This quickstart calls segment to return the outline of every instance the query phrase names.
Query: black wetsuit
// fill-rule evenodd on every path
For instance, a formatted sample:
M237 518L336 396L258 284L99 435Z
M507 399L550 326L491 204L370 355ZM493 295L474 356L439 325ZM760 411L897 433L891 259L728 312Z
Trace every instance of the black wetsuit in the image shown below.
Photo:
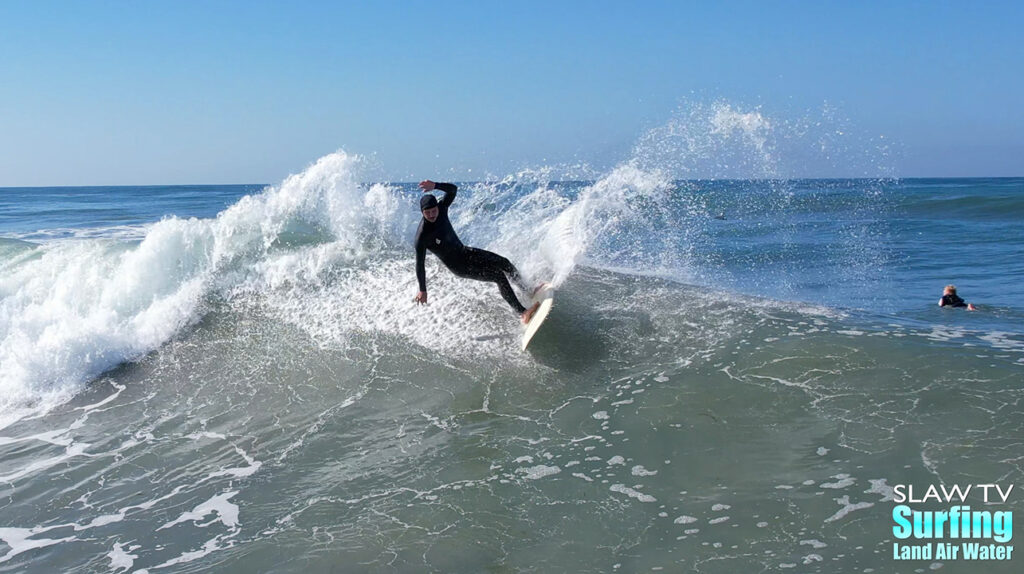
M444 196L438 203L439 213L434 223L422 218L415 240L416 258L416 273L420 292L426 292L426 278L424 264L426 250L432 251L455 275L460 277L497 283L503 298L520 314L526 311L516 296L508 280L510 276L520 287L525 289L525 285L518 271L508 259L488 251L464 246L453 229L447 212L456 195L457 186L450 183L436 183L435 188L444 192Z
M964 299L955 294L948 294L942 296L941 302L943 307L948 306L959 308L968 306Z

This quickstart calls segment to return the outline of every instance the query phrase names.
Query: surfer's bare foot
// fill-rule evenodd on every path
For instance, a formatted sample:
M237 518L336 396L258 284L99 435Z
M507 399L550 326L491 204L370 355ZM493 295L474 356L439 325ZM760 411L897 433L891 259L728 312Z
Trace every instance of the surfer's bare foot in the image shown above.
M524 325L529 323L540 304L539 302L535 303L523 313L521 315L521 320Z
M535 297L539 291L543 288L549 284L545 282L541 282L535 287L531 293L531 297Z

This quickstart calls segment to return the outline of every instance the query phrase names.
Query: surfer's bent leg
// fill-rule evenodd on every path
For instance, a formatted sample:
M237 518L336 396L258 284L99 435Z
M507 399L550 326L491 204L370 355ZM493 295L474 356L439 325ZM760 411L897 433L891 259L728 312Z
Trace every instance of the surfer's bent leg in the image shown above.
M516 267L506 258L495 253L477 248L467 247L466 250L468 259L473 267L486 267L499 269L503 273L523 291L528 292L529 288Z
M501 295L513 308L520 315L526 312L526 308L522 306L511 286L504 273L499 272L494 280L498 285Z
M521 282L518 272L508 260L496 254L483 250L472 248L466 248L465 257L458 269L452 268L453 272L462 277L478 280L497 283L501 295L518 314L524 313L527 309L521 305L505 274L511 275L516 282Z

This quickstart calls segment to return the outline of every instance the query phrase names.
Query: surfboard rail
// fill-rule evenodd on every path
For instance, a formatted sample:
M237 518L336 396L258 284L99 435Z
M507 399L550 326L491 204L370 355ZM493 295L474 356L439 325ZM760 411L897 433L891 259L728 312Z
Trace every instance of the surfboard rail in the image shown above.
M525 351L531 340L544 322L553 305L553 300L554 290L550 285L545 283L534 295L531 301L531 305L539 302L539 306L531 318L524 331L522 339L521 350Z

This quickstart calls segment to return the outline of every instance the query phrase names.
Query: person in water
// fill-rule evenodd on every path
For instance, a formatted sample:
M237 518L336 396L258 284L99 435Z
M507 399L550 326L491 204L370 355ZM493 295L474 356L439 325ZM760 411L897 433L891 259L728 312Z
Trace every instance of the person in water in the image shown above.
M955 285L947 285L944 289L943 295L938 304L941 307L965 308L970 311L976 310L976 308L973 304L965 302L962 298L957 295L957 291Z
M497 283L502 296L520 316L523 323L527 324L540 304L535 302L528 310L520 303L509 282L509 277L525 292L528 288L516 267L506 258L485 250L465 246L456 235L449 218L448 211L456 196L457 186L450 183L437 183L426 179L418 185L426 195L421 197L420 206L422 217L415 239L416 261L416 273L419 291L414 300L421 305L427 302L425 264L425 254L428 250L437 255L444 265L458 277ZM443 191L444 195L440 201L430 192L436 189Z

